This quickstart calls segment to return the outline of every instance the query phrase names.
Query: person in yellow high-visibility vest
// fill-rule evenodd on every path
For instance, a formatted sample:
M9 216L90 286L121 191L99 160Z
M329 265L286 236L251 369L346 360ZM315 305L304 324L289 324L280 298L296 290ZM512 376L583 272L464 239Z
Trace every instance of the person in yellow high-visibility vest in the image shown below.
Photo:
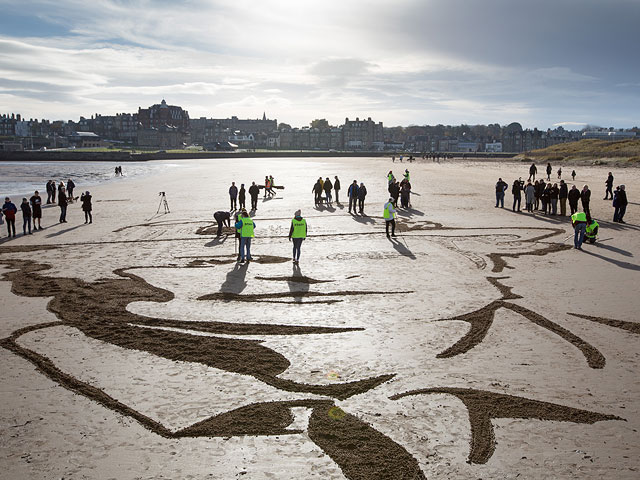
M252 260L250 250L251 244L251 240L254 236L254 232L255 224L247 212L243 210L238 218L238 220L235 224L235 228L240 232L240 263L244 263L246 255L247 262Z
M293 219L292 220L288 237L290 241L293 241L293 263L298 264L300 256L302 242L307 236L307 222L301 215L301 210L297 210Z
M577 249L582 250L581 246L584 240L587 223L587 214L584 212L576 212L571 216L572 222L574 229L574 248Z
M389 232L389 228L391 225L391 237L396 237L395 232L395 228L396 224L395 220L396 216L396 211L394 207L394 199L389 197L389 202L385 203L383 213L383 217L385 221L386 235L389 239L390 235Z

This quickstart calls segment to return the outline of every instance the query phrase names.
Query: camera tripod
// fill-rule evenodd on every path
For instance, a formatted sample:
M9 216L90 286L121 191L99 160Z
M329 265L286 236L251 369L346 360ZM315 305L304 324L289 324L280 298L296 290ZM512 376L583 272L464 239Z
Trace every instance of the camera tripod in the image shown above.
M170 213L168 203L166 199L165 192L160 192L161 199L160 202L157 212L157 214L159 214L160 208L164 206L164 212L165 214Z

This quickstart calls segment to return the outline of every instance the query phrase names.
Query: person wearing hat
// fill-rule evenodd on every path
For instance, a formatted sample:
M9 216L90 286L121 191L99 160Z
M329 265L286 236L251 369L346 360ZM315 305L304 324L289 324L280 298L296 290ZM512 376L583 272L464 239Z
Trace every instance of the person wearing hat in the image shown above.
M40 196L38 191L35 191L33 196L30 197L30 202L32 210L33 226L33 230L42 230L41 224L42 212L42 199Z
M89 191L87 191L81 195L80 201L82 202L82 209L85 215L85 224L92 223L92 202L91 204L92 197Z
M240 235L240 263L244 263L246 255L246 261L252 261L250 250L251 244L251 240L254 236L254 232L255 224L245 209L244 211L243 209L234 226Z
M17 208L11 201L9 197L6 197L4 205L2 207L2 212L5 217L7 225L8 235L10 237L16 237L15 228L15 219Z
M27 225L28 227L28 234L30 235L32 234L31 227L31 223L32 211L29 203L26 197L24 197L20 206L23 216L23 235L27 235Z
M293 241L293 263L298 265L300 256L302 242L307 236L307 224L305 219L301 215L301 210L297 210L295 213L291 223L290 230L288 235L289 241Z
M396 216L396 211L394 205L394 201L393 197L390 197L388 202L384 204L383 216L385 220L386 235L388 239L390 237L389 230L390 225L391 227L391 237L395 237L395 228L396 224L395 220Z
M404 178L407 182L410 182L410 174L408 169L405 169Z

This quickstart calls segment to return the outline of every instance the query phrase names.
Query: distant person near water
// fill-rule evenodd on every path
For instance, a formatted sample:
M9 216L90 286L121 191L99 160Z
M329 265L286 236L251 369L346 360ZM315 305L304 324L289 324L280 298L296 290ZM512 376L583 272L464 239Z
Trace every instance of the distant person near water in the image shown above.
M249 188L248 192L251 198L251 210L257 210L257 206L259 194L259 187L254 183L256 182L252 182L252 184Z
M240 188L240 189L238 193L238 197L239 209L241 210L246 209L246 191L243 183Z
M20 206L23 216L23 235L27 235L27 226L28 228L28 234L30 235L32 234L31 227L31 219L32 213L30 205L26 197L23 198Z
M230 210L232 211L237 209L237 198L238 190L236 186L235 187L235 182L232 182L232 183L229 189L230 204L231 204Z
M334 188L336 201L337 204L340 204L339 197L339 192L341 187L340 182L337 175L336 177L335 175L333 184Z
M13 235L14 239L16 235L15 230L15 218L17 211L16 205L11 202L10 197L6 197L5 202L2 207L2 213L4 214L7 225L8 236L12 237Z

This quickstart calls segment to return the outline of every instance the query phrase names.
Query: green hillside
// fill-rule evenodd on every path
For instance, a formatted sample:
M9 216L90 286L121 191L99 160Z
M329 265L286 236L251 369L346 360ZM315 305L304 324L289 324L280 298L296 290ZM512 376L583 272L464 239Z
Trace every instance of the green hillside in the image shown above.
M560 144L542 149L530 151L517 156L516 159L526 161L530 159L535 161L563 162L597 164L629 164L640 165L640 139L634 139L615 141L611 141L592 139L587 139L574 142Z

